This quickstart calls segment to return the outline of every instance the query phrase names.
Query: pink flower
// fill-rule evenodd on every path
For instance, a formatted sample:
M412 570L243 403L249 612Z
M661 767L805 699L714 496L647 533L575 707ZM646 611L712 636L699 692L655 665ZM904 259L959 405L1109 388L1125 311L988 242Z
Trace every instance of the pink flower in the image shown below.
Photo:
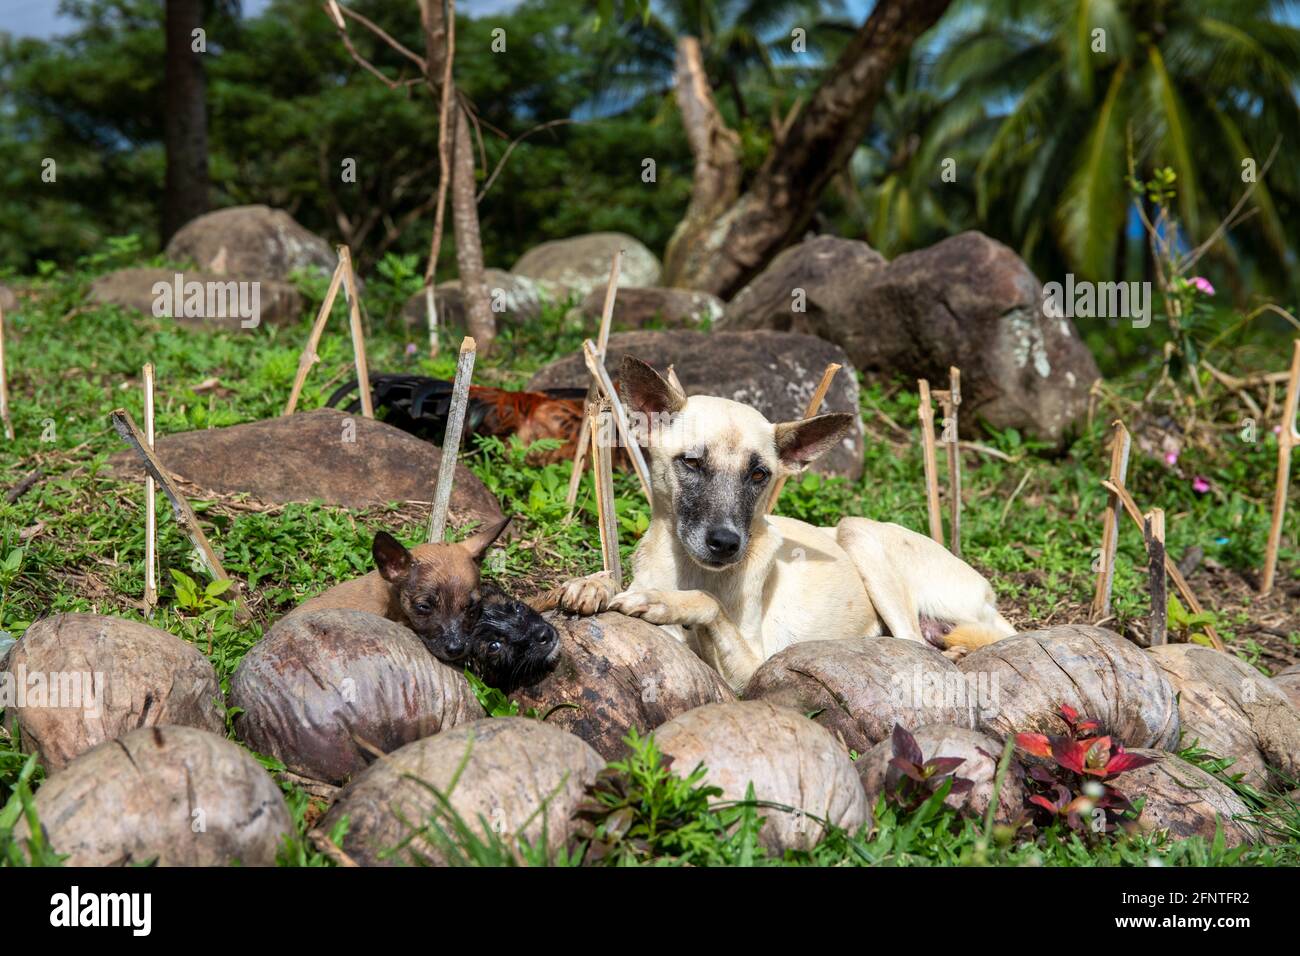
M1208 296L1212 296L1216 293L1213 286L1206 278L1199 276L1195 276L1190 281L1193 286L1200 292Z
M1178 460L1178 453L1175 451L1170 451L1165 454L1164 459L1167 465L1172 466L1176 464Z
M1210 490L1210 482L1202 476L1197 475L1192 482L1193 491L1199 494L1204 494Z
M405 352L406 356L415 356L418 351L417 347L415 343L409 343L406 345Z

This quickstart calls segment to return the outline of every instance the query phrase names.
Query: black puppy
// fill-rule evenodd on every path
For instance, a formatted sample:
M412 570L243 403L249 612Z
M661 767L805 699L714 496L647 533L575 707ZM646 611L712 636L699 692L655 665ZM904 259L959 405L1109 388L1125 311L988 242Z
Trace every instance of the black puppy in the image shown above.
M472 607L467 622L471 633L466 667L487 685L506 693L536 683L552 669L560 653L559 635L555 628L532 608L494 588L483 586L480 601Z

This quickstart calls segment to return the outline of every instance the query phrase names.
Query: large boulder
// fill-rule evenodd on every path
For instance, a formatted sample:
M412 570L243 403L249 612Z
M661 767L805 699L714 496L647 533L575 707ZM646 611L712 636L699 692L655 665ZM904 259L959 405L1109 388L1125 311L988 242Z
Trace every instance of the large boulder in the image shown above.
M1014 251L978 232L966 232L883 265L867 248L818 237L785 251L729 303L718 329L770 328L815 334L841 345L860 371L890 376L923 377L938 385L946 384L950 365L962 371L962 433L971 434L980 420L997 429L1014 427L1043 440L1063 442L1086 411L1090 389L1101 373L1070 320L1045 314L1042 285ZM797 312L797 288L806 292L806 309Z
M375 758L372 747L386 754L408 743L484 715L462 672L435 660L412 631L393 621L359 610L329 609L292 614L276 623L266 636L246 653L230 682L230 704L241 711L234 724L239 738L254 751L276 757L293 773L336 786L365 769Z
M66 865L74 867L154 865L163 866L274 866L283 839L293 834L293 825L279 786L248 752L218 734L184 726L156 726L139 728L83 754L38 789L34 801L38 819L54 852L67 855ZM15 826L14 837L23 845L31 834L25 816Z
M0 704L23 752L37 752L49 774L60 771L82 753L140 727L168 724L192 726L215 733L224 733L224 710L219 682L212 664L195 646L167 632L136 621L85 613L57 614L32 624L13 648L0 675Z
M195 485L222 494L246 493L270 504L316 500L344 508L365 508L396 501L432 501L442 454L437 447L381 422L326 407L303 413L232 426L158 436L155 449L166 470ZM451 523L458 526L471 522L492 523L504 517L495 498L464 465L458 464L450 506ZM114 475L126 480L137 480L142 470L135 455L129 449L110 458Z
M1190 643L1159 645L1148 650L1178 694L1178 706L1184 746L1193 743L1217 756L1234 760L1228 772L1244 774L1246 783L1261 789L1300 778L1300 712L1276 683L1239 658L1212 648ZM1269 771L1280 771L1280 778Z
M611 325L614 329L641 329L657 322L668 328L694 328L704 323L717 321L724 313L721 300L707 292L659 287L620 287L615 299ZM580 304L579 311L590 322L598 322L602 314L606 289L602 286L592 289Z
M602 232L581 235L543 243L524 253L511 269L513 273L551 284L561 295L570 294L582 297L593 289L607 285L613 254L620 249L624 250L620 268L619 285L633 287L657 285L661 272L661 265L657 257L643 244L631 236L616 232Z
M303 297L292 283L263 279L239 279L199 271L143 267L122 269L102 275L92 282L87 297L90 302L103 305L116 305L158 317L173 318L183 327L231 331L255 328L262 324L285 325L296 323L302 315ZM195 282L201 286L200 298L194 298ZM256 282L256 287L240 284ZM181 295L175 294L179 284Z
M544 300L550 297L542 285L526 276L513 274L499 269L484 269L484 277L491 306L497 322L504 325L523 325L540 318ZM466 327L464 298L460 279L440 283L436 287L436 302L439 326L463 331ZM411 297L402 308L402 318L409 325L424 326L427 321L427 308L425 291L421 290Z
M199 269L219 275L287 281L297 270L310 270L329 278L338 264L337 254L326 241L302 227L287 212L262 205L229 207L205 214L190 221L171 238L164 252L169 260L195 262Z
M672 365L688 396L699 394L717 396L752 405L773 422L801 419L828 363L842 364L822 405L822 411L854 413L856 426L840 443L811 466L816 471L859 478L863 469L863 432L859 415L859 392L855 371L843 350L827 341L808 335L772 331L718 332L708 333L690 330L620 332L610 336L605 367L616 370L624 354L632 354L662 371ZM531 380L529 389L586 386L591 380L581 354L576 352L544 366Z
M320 826L327 833L346 817L350 824L342 848L362 866L459 863L460 848L452 845L462 825L483 842L495 835L513 849L521 839L537 846L544 836L550 854L566 845L573 829L572 814L605 762L594 750L575 736L540 721L517 717L482 719L406 745L365 770L343 790Z

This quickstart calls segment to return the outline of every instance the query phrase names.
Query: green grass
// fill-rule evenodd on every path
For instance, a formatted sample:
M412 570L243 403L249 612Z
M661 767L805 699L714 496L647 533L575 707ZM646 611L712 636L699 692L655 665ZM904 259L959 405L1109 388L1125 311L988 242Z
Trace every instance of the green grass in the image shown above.
M287 397L311 315L292 328L213 334L176 329L169 322L82 304L92 275L139 259L133 244L113 244L75 273L47 272L14 315L7 315L7 356L16 440L0 457L0 488L10 488L38 466L46 476L14 505L0 497L0 629L19 636L34 618L57 612L90 611L144 619L137 602L143 591L143 489L111 481L104 475L107 458L124 447L109 423L109 412L120 405L141 421L140 367L148 360L158 366L157 430L163 434L278 416ZM962 528L965 557L989 575L1016 624L1028 624L1090 601L1102 505L1107 413L1103 408L1065 457L1046 456L1009 430L986 441L1009 459L967 454ZM210 657L225 687L241 658L278 616L300 599L370 568L370 537L381 527L410 542L422 540L422 520L395 505L357 512L301 503L258 513L195 500L229 572L245 581L252 598L253 620L240 623L221 597L180 601L171 575L163 575L162 602L151 622L192 642ZM1003 843L972 822L936 806L903 816L887 809L870 832L832 835L817 850L784 863L926 864L963 863L1098 865L1138 863L1155 857L1169 864L1294 862L1294 848L1255 848L1239 854L1196 842L1137 838L1093 849L1059 836ZM1165 507L1172 555L1196 544L1228 569L1252 569L1261 565L1277 443L1265 428L1258 443L1186 448L1175 471L1135 452L1128 483L1139 503ZM507 587L532 587L598 568L599 552L589 480L577 521L564 522L569 464L529 467L520 447L484 440L466 456L470 467L520 520L497 575ZM916 397L909 387L898 383L864 386L861 405L868 430L864 476L858 481L807 476L787 484L780 512L822 524L853 514L925 527L922 464L917 446L902 443L891 421L915 433ZM417 280L398 271L366 288L370 368L452 376L456 344L447 340L437 361L405 356L408 341L423 349L424 333L392 319ZM477 368L475 380L517 387L551 357L576 349L587 331L556 305L533 327L503 334L496 353ZM352 371L342 307L337 306L299 407L314 408ZM1135 529L1124 526L1115 583L1116 629L1146 614L1144 555ZM14 806L41 778L0 734L0 806ZM622 551L628 558L649 514L632 474L616 475ZM160 525L160 564L207 584L191 562L191 545L163 510ZM1245 660L1258 661L1261 646L1240 633L1251 620L1251 607L1242 605L1218 616L1219 631ZM324 862L304 836L310 800L291 786L286 791L301 832L283 862L318 866ZM1300 574L1300 508L1290 510L1280 566L1284 584ZM767 862L754 846L715 834L708 863ZM1136 379L1108 384L1131 397L1148 384ZM324 282L305 282L313 315ZM1209 477L1211 493L1194 493L1189 477ZM1300 833L1293 807L1282 829ZM219 390L194 390L215 376ZM744 815L728 824L748 833Z

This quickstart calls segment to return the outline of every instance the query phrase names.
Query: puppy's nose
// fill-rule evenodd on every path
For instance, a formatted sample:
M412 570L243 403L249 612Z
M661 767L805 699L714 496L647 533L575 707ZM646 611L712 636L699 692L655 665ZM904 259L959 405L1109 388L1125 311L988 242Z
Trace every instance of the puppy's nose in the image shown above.
M545 646L554 642L558 637L556 630L548 624L544 624L533 629L532 636L534 643Z
M730 529L720 527L711 529L706 536L706 544L711 555L718 559L726 559L734 557L739 550L741 540L738 533Z

